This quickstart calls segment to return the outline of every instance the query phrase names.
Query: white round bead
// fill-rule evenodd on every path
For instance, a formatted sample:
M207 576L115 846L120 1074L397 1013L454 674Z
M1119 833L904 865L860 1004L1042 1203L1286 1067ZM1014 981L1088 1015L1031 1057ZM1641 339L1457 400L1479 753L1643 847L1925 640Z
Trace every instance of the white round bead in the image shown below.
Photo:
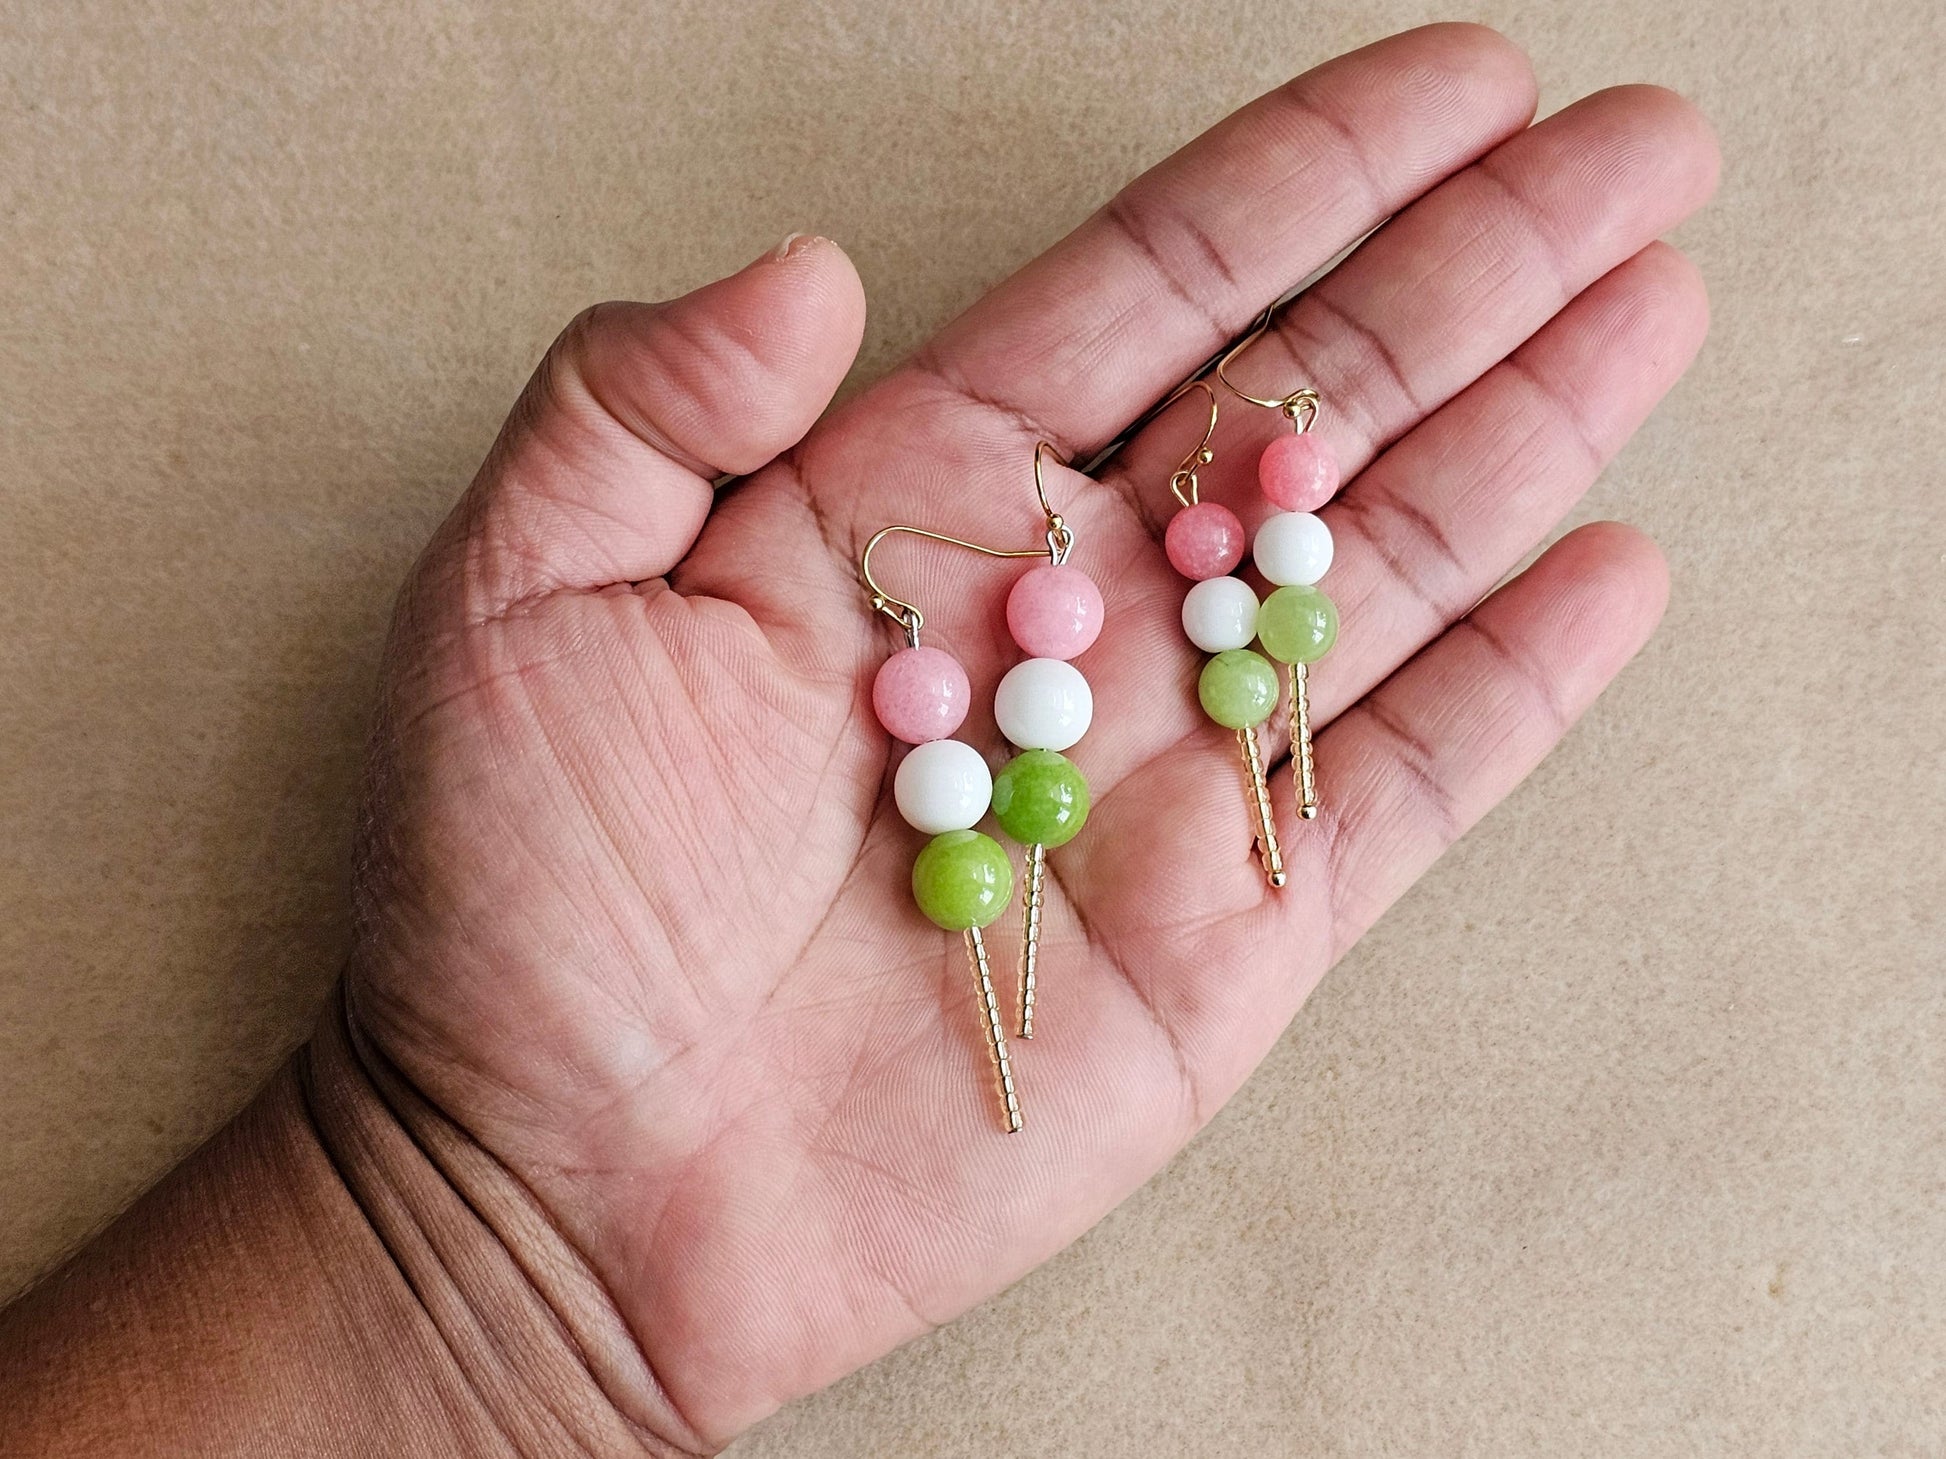
M1254 591L1242 580L1233 576L1219 576L1195 583L1187 592L1182 607L1182 622L1186 635L1200 649L1211 653L1246 648L1255 639L1259 603Z
M1029 658L1014 666L1001 680L996 691L994 709L997 725L1008 740L1021 749L1066 750L1081 738L1092 722L1092 693L1084 676L1069 662L1048 658Z
M1269 582L1280 586L1315 584L1326 574L1333 560L1333 541L1329 527L1313 513L1281 512L1268 517L1257 530L1253 546L1253 559L1257 568Z
M969 745L953 739L941 739L914 746L896 770L894 785L895 802L902 816L917 830L930 835L972 828L986 812L992 795L992 775L983 757Z

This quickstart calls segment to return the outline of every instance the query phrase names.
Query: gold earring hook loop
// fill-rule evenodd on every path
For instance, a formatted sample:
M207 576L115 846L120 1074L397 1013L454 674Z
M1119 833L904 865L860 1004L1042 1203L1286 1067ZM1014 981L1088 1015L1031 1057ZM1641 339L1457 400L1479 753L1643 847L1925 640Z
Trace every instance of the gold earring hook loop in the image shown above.
M1190 391L1200 388L1209 395L1209 415L1202 437L1195 448L1186 456L1170 478L1170 490L1183 507L1195 506L1199 501L1200 486L1197 468L1214 460L1211 445L1218 420L1219 403L1216 391L1205 378L1199 377L1184 382L1155 410L1158 416Z
M1254 396L1238 388L1229 378L1225 370L1241 353L1265 334L1274 319L1275 305L1261 313L1253 328L1225 353L1215 366L1213 373L1226 389L1243 401L1265 408L1278 410L1288 418L1299 433L1307 432L1315 423L1320 406L1320 394L1312 387L1303 387L1288 396L1274 399Z
M1066 525L1060 513L1053 508L1049 499L1043 473L1043 455L1051 456L1058 464L1067 465L1053 445L1045 440L1036 440L1033 465L1035 488L1040 507L1048 525L1047 536L1047 550L1053 565L1060 566L1065 562L1074 545L1074 534Z

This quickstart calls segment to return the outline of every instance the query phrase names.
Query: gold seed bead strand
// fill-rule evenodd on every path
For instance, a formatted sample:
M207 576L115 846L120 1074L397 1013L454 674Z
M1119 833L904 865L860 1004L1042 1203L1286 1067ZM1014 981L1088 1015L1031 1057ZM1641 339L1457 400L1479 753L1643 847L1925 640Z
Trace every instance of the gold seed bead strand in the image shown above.
M1002 1017L993 985L985 942L979 927L968 927L964 934L990 1061L993 1069L1002 1120L1007 1133L1019 1133L1023 1127L1022 1113L1014 1078Z
M1302 662L1290 665L1291 697L1291 727L1290 736L1295 756L1298 775L1298 814L1301 819L1315 819L1318 812L1318 803L1308 690L1309 664Z
M1024 905L1023 943L1019 983L1018 1036L1024 1040L1032 1040L1037 984L1038 957L1045 892L1046 848L1044 844L1036 843L1029 848Z
M1236 730L1255 816L1257 841L1261 865L1267 882L1273 889L1286 886L1287 878L1256 729L1250 726Z

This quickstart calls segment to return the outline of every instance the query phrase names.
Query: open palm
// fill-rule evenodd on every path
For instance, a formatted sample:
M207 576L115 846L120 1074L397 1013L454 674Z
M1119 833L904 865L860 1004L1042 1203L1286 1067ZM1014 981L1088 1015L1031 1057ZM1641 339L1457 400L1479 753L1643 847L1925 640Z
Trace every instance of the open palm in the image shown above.
M704 1448L993 1292L1074 1238L1169 1158L1237 1088L1329 965L1437 854L1524 775L1650 632L1665 592L1654 547L1623 527L1584 528L1491 592L1573 504L1695 352L1707 312L1692 268L1655 238L1706 198L1716 166L1707 128L1681 100L1647 87L1605 92L1530 128L1534 87L1524 58L1489 31L1437 26L1341 58L1255 103L1149 174L947 329L895 374L813 426L852 359L864 320L860 283L836 246L809 238L673 304L605 306L579 319L553 348L476 482L415 571L394 625L360 869L350 1020L367 1047L527 1187L596 1279L669 1406L646 1423L675 1444ZM1015 1050L1027 1128L1000 1135L960 942L919 916L907 880L922 839L890 807L894 748L870 714L870 676L899 639L857 585L858 548L890 521L1027 545L1041 532L1030 472L1036 438L1084 458L1295 282L1388 215L1385 229L1287 311L1237 368L1262 393L1313 385L1350 483L1332 506L1341 642L1314 675L1322 816L1296 822L1286 763L1272 782L1292 879L1273 893L1258 869L1231 736L1203 719L1177 614L1184 588L1159 549L1170 472L1201 430L1194 402L1147 427L1096 481L1055 469L1048 484L1107 603L1107 630L1081 661L1096 694L1095 728L1073 753L1096 795L1088 829L1052 857L1036 1040ZM969 670L976 705L963 737L998 753L990 691L1015 657L999 617L1015 568L903 541L876 564ZM1277 418L1241 405L1226 412L1203 490L1249 517L1255 457ZM1015 937L1010 917L995 929L1002 971Z

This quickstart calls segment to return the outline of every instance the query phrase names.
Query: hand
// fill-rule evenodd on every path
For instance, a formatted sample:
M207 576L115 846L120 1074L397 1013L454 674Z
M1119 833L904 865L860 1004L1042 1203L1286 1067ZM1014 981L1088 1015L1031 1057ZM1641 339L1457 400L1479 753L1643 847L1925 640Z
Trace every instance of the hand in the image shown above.
M604 1292L644 1374L663 1406L633 1417L672 1444L704 1448L994 1292L1072 1240L1173 1155L1245 1079L1327 968L1438 854L1524 776L1651 632L1666 590L1656 549L1614 524L1573 532L1505 587L1494 587L1572 506L1697 350L1707 309L1693 268L1656 238L1706 199L1717 167L1708 129L1685 102L1647 87L1598 94L1528 130L1536 93L1525 59L1489 31L1436 26L1336 60L1249 106L1146 176L864 394L817 422L857 349L865 303L839 248L809 237L673 304L604 306L578 319L553 347L472 488L413 573L391 643L360 871L349 1021L364 1045L525 1187ZM1108 629L1082 662L1096 695L1095 727L1074 753L1096 796L1086 832L1051 858L1038 1038L1016 1051L1027 1129L1000 1135L959 941L920 918L907 879L922 840L890 807L893 748L869 711L870 676L899 640L855 579L862 540L891 521L1028 544L1041 530L1028 475L1036 437L1083 458L1342 245L1394 213L1387 228L1285 314L1237 367L1263 393L1314 385L1350 484L1331 508L1342 637L1314 676L1322 816L1296 823L1286 764L1273 784L1292 880L1273 894L1260 876L1230 736L1201 717L1177 614L1184 588L1160 551L1169 473L1201 429L1195 399L1148 427L1097 482L1057 469L1049 484L1108 603ZM973 678L973 742L999 749L985 705L1015 653L995 621L1011 572L987 560L891 545L882 564ZM1204 491L1244 511L1273 414L1232 405ZM1011 914L995 939L1003 975L1014 943Z

